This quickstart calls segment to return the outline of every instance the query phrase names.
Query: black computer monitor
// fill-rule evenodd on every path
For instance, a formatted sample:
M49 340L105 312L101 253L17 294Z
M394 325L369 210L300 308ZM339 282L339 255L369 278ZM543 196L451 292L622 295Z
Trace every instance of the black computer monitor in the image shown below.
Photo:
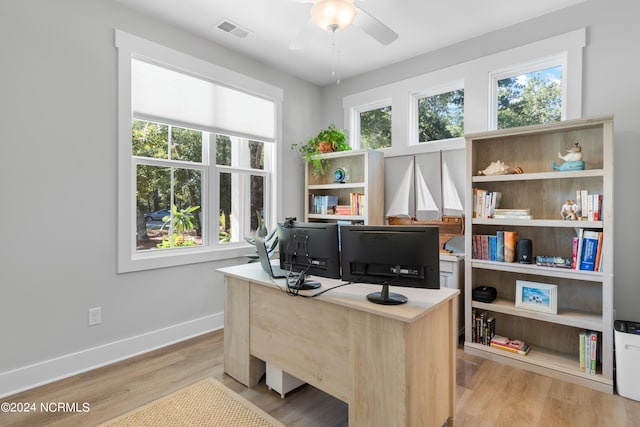
M320 287L320 283L304 276L307 275L339 279L341 275L340 270L340 256L338 238L338 226L334 223L314 223L296 222L292 220L288 220L283 223L278 224L280 267L286 270L301 273L300 278L293 286L298 289L314 289Z
M439 265L439 226L341 226L341 249L342 277L344 281L380 284L384 286L382 291L366 295L369 301L380 304L391 305L406 303L407 299L404 295L389 292L388 285L433 289L440 288Z

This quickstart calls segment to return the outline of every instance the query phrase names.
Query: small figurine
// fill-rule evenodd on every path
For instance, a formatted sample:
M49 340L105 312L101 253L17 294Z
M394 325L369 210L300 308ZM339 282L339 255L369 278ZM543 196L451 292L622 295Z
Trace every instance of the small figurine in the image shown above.
M577 220L577 218L580 208L575 200L567 200L562 206L560 213L563 220Z
M582 158L582 148L577 141L572 148L566 151L568 152L563 156L560 152L557 156L565 162L559 165L552 161L552 165L553 169L562 171L575 170L585 170L585 164Z

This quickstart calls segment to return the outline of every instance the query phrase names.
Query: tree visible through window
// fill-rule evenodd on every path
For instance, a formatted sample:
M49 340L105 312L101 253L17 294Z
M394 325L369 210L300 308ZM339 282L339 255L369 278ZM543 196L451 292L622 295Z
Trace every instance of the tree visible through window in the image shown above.
M360 112L360 148L377 149L391 146L391 128L392 106L385 106L376 109Z
M140 120L132 120L132 152L136 166L136 250L157 249L202 245L201 207L203 170L189 167L189 163L202 165L202 132Z
M418 98L418 140L420 143L425 142L460 137L464 135L464 89L459 89L436 95Z
M497 89L497 128L500 129L554 122L560 121L562 113L562 67L558 66L538 71L518 75L498 80Z
M140 120L133 120L132 133L132 152L136 169L136 247L138 251L203 245L203 212L202 193L206 170L217 173L219 217L212 222L218 226L218 243L242 242L244 237L254 234L264 219L266 199L265 143L251 140ZM215 152L215 164L210 170L204 160L203 150L208 143Z

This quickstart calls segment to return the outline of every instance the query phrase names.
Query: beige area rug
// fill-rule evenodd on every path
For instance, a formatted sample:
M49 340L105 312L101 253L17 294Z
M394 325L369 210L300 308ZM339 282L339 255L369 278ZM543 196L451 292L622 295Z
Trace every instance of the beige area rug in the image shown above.
M195 426L234 427L248 426L255 427L285 427L285 426L258 407L213 378L208 378L157 400L100 425L99 427L164 427Z

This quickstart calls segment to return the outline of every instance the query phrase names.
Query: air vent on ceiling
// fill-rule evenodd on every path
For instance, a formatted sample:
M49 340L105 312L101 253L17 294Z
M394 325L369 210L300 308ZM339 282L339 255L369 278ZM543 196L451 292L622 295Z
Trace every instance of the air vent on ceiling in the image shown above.
M238 25L232 22L227 19L223 19L216 27L220 29L235 36L240 38L244 38L251 33L251 31Z

